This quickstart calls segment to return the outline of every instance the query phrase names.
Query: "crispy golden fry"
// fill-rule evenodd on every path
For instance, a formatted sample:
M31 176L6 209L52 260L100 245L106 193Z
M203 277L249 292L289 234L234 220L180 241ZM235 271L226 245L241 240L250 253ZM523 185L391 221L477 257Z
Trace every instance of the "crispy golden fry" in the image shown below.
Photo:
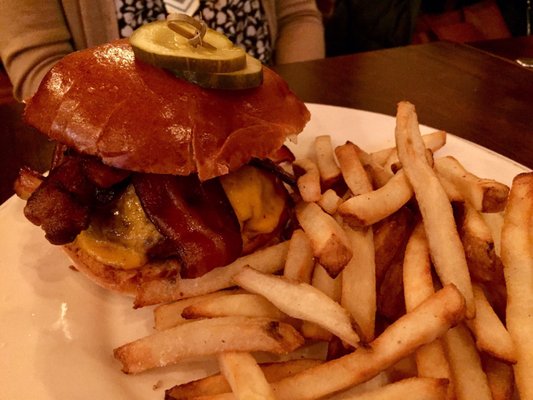
M383 166L375 162L373 158L370 154L363 150L358 146L354 144L354 147L360 160L368 174L370 175L373 187L378 188L383 186L393 177L393 172L385 170Z
M472 280L485 283L504 282L503 270L503 266L500 259L494 251L495 246L490 229L485 222L481 214L468 202L459 203L454 206L459 233L462 241L470 273Z
M173 387L165 392L168 400L183 400L201 396L212 395L230 392L231 388L227 381L222 374L217 374L208 377ZM270 363L260 365L265 377L268 382L274 382L286 377L291 376L299 372L322 363L324 361L312 359L299 359L282 362Z
M351 395L343 396L342 400L377 400L398 399L421 400L445 400L447 391L448 380L444 379L427 378L419 377L413 377L402 380L371 390Z
M373 189L368 176L358 156L357 146L350 142L346 142L345 144L335 148L335 153L339 162L343 178L353 195L357 196L357 195L369 192Z
M293 166L295 172L298 177L297 180L297 186L302 199L307 202L317 202L321 197L320 174L317 165L311 160L307 158L302 158L294 161Z
M175 279L164 280L160 279L152 281L140 286L138 295L135 301L135 306L140 307L153 304L157 304L210 293L231 287L233 285L232 280L233 276L241 270L245 265L252 265L255 269L269 273L273 273L282 269L284 265L289 245L288 241L259 250L251 254L243 256L226 266L214 269L198 278L190 279Z
M429 297L435 293L431 270L431 266L428 243L427 242L423 226L420 222L413 231L406 247L403 265L403 279L405 303L407 312L411 311ZM441 339L436 340L421 347L416 352L416 361L418 373L421 377L426 377L450 379L450 370Z
M242 293L242 290L238 289L239 290L223 290L208 294L189 298L180 300L170 303L159 305L154 310L154 328L157 330L164 330L186 322L191 322L187 319L182 317L182 313L185 308L193 304L206 300L213 299L232 294Z
M314 255L320 263L325 267L329 274L333 277L339 274L352 257L352 253L346 233L333 217L326 213L315 203L299 203L296 208L296 216L301 226L311 241Z
M378 189L373 191L349 198L338 207L338 211L345 221L353 227L369 226L389 216L398 210L408 202L413 195L413 190L403 170L399 170L385 185Z
M533 215L533 173L523 173L515 177L512 184L507 207L504 216L504 221L501 239L501 253L507 290L506 325L516 347L517 355L517 362L514 366L515 381L521 400L533 399L533 381L532 377L533 365L533 249L531 237L531 223Z
M470 277L463 247L457 231L451 206L447 196L433 170L427 162L424 144L420 135L417 116L413 105L407 102L400 102L398 106L396 131L395 131L398 154L404 170L414 190L422 216L433 262L442 284L454 283L464 296L466 301L468 318L473 318L475 314L475 308Z
M408 355L424 344L430 343L464 318L465 308L464 298L458 290L452 285L448 285L433 295L411 312L405 315L391 325L367 347L358 348L355 352L304 371L291 377L285 378L273 384L274 389L278 400L308 400L317 399L332 393L342 390L370 379Z
M339 206L343 201L341 197L338 196L336 192L332 189L329 189L322 194L320 199L317 203L324 211L331 215L336 213Z
M213 298L196 302L184 308L182 314L183 318L188 319L208 318L232 316L257 317L264 317L291 323L290 318L262 296L249 293L242 293L226 296Z
M479 350L483 351L500 360L510 363L516 363L516 349L509 333L489 303L481 287L474 284L474 296L476 303L476 317L466 322L476 340L476 345Z
M493 400L509 400L513 399L514 381L513 370L512 366L506 363L502 362L482 353L481 355L483 368L486 373Z
M332 186L342 178L341 171L336 162L331 141L331 137L327 135L324 135L315 137L314 147L321 183L324 188L329 188Z
M371 228L353 230L346 225L345 230L350 241L352 250L358 256L353 258L344 269L342 273L341 298L341 304L351 315L356 322L359 329L359 333L363 341L368 342L374 338L375 330L376 306L376 281L373 234Z
M130 374L135 374L152 368L175 364L186 358L216 354L225 351L264 351L279 354L286 354L301 346L304 341L300 334L290 325L274 320L266 318L226 317L192 321L139 339L114 349L114 357L123 364L123 372Z
M352 321L348 312L324 293L308 284L295 282L281 277L261 273L251 268L246 268L234 277L235 283L248 291L262 295L282 311L293 318L297 318L315 323L331 332L354 347L358 346L360 339L352 327Z
M482 179L469 172L460 164L458 160L451 156L446 156L435 160L435 168L438 174L449 180L458 190L462 194L463 198L471 203L476 210L483 212L499 212L504 210L509 191L509 187L501 183L491 179Z
M245 352L223 352L218 355L218 363L222 374L226 379L230 386L235 399L240 400L275 400L274 393L263 372L252 355Z
M426 148L430 150L434 153L441 148L446 144L446 132L442 131L436 131L428 134L422 135L422 139ZM371 154L374 161L378 164L383 166L388 160L392 160L394 156L398 160L396 147L392 147L375 152Z
M443 340L450 365L452 380L457 400L469 400L476 399L491 400L491 394L488 382L487 377L482 368L480 358L475 346L474 341L467 328L462 323L446 332Z
M293 232L293 233L289 242L289 247L283 273L285 277L301 282L310 283L314 267L314 259L312 245L307 235L302 230L298 229Z

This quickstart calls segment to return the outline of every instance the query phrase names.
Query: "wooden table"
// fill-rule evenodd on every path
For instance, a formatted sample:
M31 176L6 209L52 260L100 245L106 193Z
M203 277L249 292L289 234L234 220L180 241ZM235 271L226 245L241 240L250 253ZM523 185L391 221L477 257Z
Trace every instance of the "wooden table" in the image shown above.
M441 42L370 52L315 61L283 65L275 68L288 82L291 87L304 101L349 107L394 115L397 101L407 99L416 105L421 123L441 129L475 142L533 168L533 71L519 66L513 60L520 56L533 56L533 37L499 41L484 42L468 45ZM0 203L12 194L12 183L20 166L27 164L41 171L46 170L52 148L51 144L34 130L24 125L21 120L22 105L12 102L4 102L0 107Z

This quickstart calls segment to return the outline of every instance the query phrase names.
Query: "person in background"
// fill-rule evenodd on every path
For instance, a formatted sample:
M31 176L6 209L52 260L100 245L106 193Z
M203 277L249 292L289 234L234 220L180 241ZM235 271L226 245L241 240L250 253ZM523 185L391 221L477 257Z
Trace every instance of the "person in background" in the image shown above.
M27 98L34 93L43 77L56 62L70 52L90 47L131 35L134 29L147 22L165 19L169 12L185 12L205 21L209 27L225 33L235 43L243 47L252 55L269 65L323 58L325 54L324 33L321 15L313 0L94 0L3 0L0 6L0 55L2 63L12 82L14 97L19 101Z
M326 56L335 56L360 52L400 46L410 44L411 38L419 11L421 0L377 0L373 1L365 0L316 0L324 15L325 20Z

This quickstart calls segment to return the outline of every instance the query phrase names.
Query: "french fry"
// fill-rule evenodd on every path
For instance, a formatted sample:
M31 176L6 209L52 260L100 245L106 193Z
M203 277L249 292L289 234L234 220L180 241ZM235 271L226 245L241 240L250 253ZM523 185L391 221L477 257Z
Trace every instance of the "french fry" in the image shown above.
M464 296L467 307L467 317L472 319L475 315L475 306L470 278L464 250L455 225L451 206L446 194L434 172L427 162L424 144L420 135L417 116L413 105L407 102L400 102L398 106L395 135L399 158L415 194L422 215L431 254L435 269L440 279L443 284L454 283Z
M340 276L333 278L328 274L324 267L319 264L316 264L314 269L311 283L313 287L317 288L324 293L333 300L340 303L341 299L342 284L342 280Z
M395 259L397 259L403 250L405 245L414 226L415 220L413 212L405 206L398 211L373 226L376 269L376 278L377 286L379 287L387 271Z
M414 356L415 355L411 354L403 358L387 369L385 373L387 374L390 383L418 376L416 361Z
M374 337L375 331L376 305L376 281L373 234L371 228L354 230L347 226L345 230L350 241L352 250L358 256L353 258L344 269L342 273L341 298L341 304L351 315L357 323L362 340L369 343Z
M490 400L492 399L487 377L482 368L480 358L473 339L468 330L462 323L446 332L443 340L451 371L452 380L457 400L466 400L477 399Z
M503 213L482 213L481 215L485 222L491 233L491 236L493 240L494 246L495 255L500 256L501 254L501 233L503 225Z
M476 303L476 316L474 319L467 321L467 325L473 334L476 340L476 345L479 350L483 351L500 360L509 363L516 363L516 349L509 333L489 303L481 287L474 284L474 296Z
M403 279L405 303L407 312L410 312L435 292L434 287L430 260L429 249L423 226L420 222L413 231L406 247L403 263ZM419 376L437 378L450 379L450 370L441 339L440 338L419 348L416 352L416 363Z
M446 156L435 160L435 168L438 173L448 179L460 192L465 200L469 201L473 205L476 210L483 212L499 212L504 210L509 191L509 187L501 183L491 179L482 179L469 172L460 164L458 160L451 156Z
M200 277L192 279L177 279L175 278L166 280L160 279L147 282L140 285L138 294L135 300L135 307L139 307L173 301L189 297L202 295L229 288L233 285L232 280L233 276L241 270L245 265L252 265L255 269L269 273L273 273L282 269L284 265L289 245L288 240L281 243L259 250L251 254L240 257L232 263L226 266L214 269Z
M341 303L357 323L361 334L364 341L370 341L374 338L376 306L376 273L374 253L374 246L372 228L356 229L345 226L345 231L350 243L350 247L357 258L353 257L345 267L342 273L341 298ZM344 179L352 192L362 195L372 190L372 185L358 157L355 146L349 142L344 145L336 148L336 153L340 163ZM349 159L350 155L354 159Z
M431 342L446 332L464 318L465 310L464 296L452 285L448 285L430 297L411 312L406 314L391 325L367 347L361 347L347 355L301 372L291 377L285 378L272 384L278 400L308 400L317 399L332 393L340 391L370 379L411 353L421 346Z
M312 246L310 241L306 234L301 230L297 228L293 233L289 242L289 247L283 272L285 277L301 282L310 283L314 267L314 259Z
M286 354L301 346L304 340L298 332L290 325L267 318L225 317L192 321L166 330L157 332L121 346L114 350L114 357L123 364L122 371L129 374L136 374L152 368L174 364L191 357L212 355L225 351L264 351L279 354Z
M533 173L522 173L515 177L512 184L507 206L504 216L504 221L501 238L501 256L504 267L504 272L507 289L506 325L516 347L517 363L513 366L517 389L521 400L533 399L533 382L531 373L533 369L533 301L533 248L531 238L531 224L533 213Z
M325 399L330 400L345 400L346 396L356 395L383 387L391 382L387 371L383 371L373 378L367 381L335 394L334 395L325 397Z
M317 202L321 197L320 175L318 168L314 162L307 158L302 158L294 161L293 166L297 176L297 186L302 199L307 202Z
M343 396L342 400L374 400L397 399L422 400L445 400L447 392L448 380L444 379L427 378L419 377L413 377L402 380L371 390L351 395Z
M154 328L157 330L164 330L186 322L191 322L187 319L182 317L182 313L185 308L195 303L206 300L213 299L232 294L242 293L242 290L223 290L212 293L180 300L170 303L162 304L154 308Z
M494 243L490 229L485 222L481 214L472 206L467 202L455 204L455 211L458 228L472 280L485 283L504 282L503 270L503 266L500 259L494 251Z
M323 135L315 137L314 147L321 183L324 188L329 188L331 187L342 178L340 169L337 164L335 158L331 141L331 137L327 135Z
M336 213L339 206L343 201L341 197L338 196L336 192L332 189L328 189L323 193L317 203L324 211L331 215Z
M369 226L383 219L397 211L410 200L413 195L413 190L403 170L399 170L385 185L378 189L373 191L349 198L338 207L338 211L345 221L353 227Z
M360 339L352 327L352 321L347 311L325 294L312 286L305 283L294 282L278 276L264 274L251 268L246 268L234 277L235 283L248 291L262 295L282 311L293 318L297 318L315 323L331 332L354 347L358 346Z
M448 197L450 202L461 202L465 201L463 194L459 191L459 190L449 179L444 176L443 176L437 172L437 178L438 176L440 182Z
M182 316L186 319L210 318L219 317L234 316L255 317L262 317L269 318L286 322L291 322L289 317L278 309L271 303L263 297L258 295L247 293L243 293L219 297L217 297L196 302L183 309Z
M482 353L481 355L483 368L486 373L493 400L513 400L514 381L513 370L512 366L506 363L502 362Z
M320 264L316 264L313 273L311 285L324 293L333 300L340 303L341 299L341 291L342 275L337 276L336 278L332 278ZM308 321L302 321L302 324L300 328L301 333L305 338L329 342L332 338L332 333L316 324Z
M354 144L354 147L360 160L368 174L370 175L373 187L378 188L383 186L393 177L393 173L384 169L383 166L375 162L373 158L370 154L363 150L358 146Z
M358 156L357 148L352 142L346 142L345 144L335 148L335 153L339 162L343 178L353 195L357 195L369 192L373 189L367 174Z
M387 270L378 289L377 296L377 306L378 314L385 318L389 321L393 321L397 319L405 313L405 309L403 289L403 281L402 277L403 273L403 268L401 259L395 259Z
M224 376L221 374L216 374L194 381L172 387L166 391L166 399L171 400L182 400L202 396L213 395L230 392L231 388ZM268 363L260 365L265 377L268 382L274 382L286 377L291 376L299 372L322 363L324 361L312 359L299 359L282 362Z
M242 352L223 352L218 355L218 363L222 374L228 382L232 390L235 399L240 400L275 400L275 396L271 387L267 381L261 369L254 358L250 353Z
M298 221L310 240L313 248L314 255L317 259L326 269L331 276L334 277L339 274L352 257L353 254L346 234L342 228L333 217L326 213L315 203L299 203L296 208L296 214Z
M442 131L436 131L428 134L422 135L422 139L426 148L430 150L434 153L441 148L446 144L446 132ZM388 160L392 160L392 156L397 158L397 151L396 147L392 147L371 153L373 160L378 164L383 166Z

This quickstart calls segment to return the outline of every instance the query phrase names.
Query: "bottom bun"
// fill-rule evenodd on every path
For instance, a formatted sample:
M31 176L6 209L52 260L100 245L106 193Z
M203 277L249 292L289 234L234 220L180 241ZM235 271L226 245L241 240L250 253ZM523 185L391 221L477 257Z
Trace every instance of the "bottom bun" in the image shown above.
M126 270L114 267L102 263L74 244L70 243L62 247L74 264L75 268L94 282L104 288L116 292L132 296L137 296L140 286L150 281L159 280L166 280L179 277L179 263L175 260L165 260L158 262L151 262L139 268Z

